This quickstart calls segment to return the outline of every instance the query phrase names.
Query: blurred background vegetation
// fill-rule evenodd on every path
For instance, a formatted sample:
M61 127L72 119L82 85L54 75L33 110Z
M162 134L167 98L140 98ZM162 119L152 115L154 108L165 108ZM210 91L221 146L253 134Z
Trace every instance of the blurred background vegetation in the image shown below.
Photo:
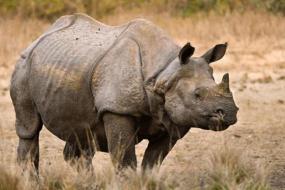
M73 1L67 0L0 0L0 16L11 16L15 15L23 17L33 17L47 19L51 20L63 14L70 14L76 12L84 12L94 17L98 18L113 14L121 11L122 12L133 10L141 10L148 13L167 13L174 16L186 17L200 12L207 14L211 12L215 12L219 14L224 14L235 11L242 12L250 10L251 11L266 11L277 14L285 15L285 0L71 0Z

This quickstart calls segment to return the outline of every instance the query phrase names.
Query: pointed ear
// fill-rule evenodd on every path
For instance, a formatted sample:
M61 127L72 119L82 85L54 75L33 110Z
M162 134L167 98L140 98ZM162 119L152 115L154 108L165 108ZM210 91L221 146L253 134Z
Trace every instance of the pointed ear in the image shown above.
M179 55L179 59L181 63L182 64L186 64L189 57L190 58L192 56L195 50L195 48L191 46L191 45L188 41L188 43L184 45L182 49L180 50Z
M227 42L224 44L218 44L214 47L206 52L202 57L203 58L210 64L212 62L214 62L222 58L224 55L226 51L227 47Z

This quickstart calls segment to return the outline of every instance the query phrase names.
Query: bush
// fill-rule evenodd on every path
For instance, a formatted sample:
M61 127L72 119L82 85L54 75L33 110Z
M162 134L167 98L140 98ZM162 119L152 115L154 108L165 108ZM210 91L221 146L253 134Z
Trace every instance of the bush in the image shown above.
M285 1L283 0L271 0L267 5L267 9L272 12L275 13L280 13L284 15L285 15Z

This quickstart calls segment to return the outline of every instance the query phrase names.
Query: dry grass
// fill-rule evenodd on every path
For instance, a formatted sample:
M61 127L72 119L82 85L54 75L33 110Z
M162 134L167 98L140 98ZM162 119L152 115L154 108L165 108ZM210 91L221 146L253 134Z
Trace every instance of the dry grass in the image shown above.
M0 37L1 35L0 42L0 78L9 76L10 72L7 73L7 67L10 70L14 65L19 56L19 54L23 49L27 47L29 43L33 40L39 35L40 35L47 26L47 24L39 20L29 19L31 20L23 20L20 18L17 17L9 19L0 18Z
M127 170L123 173L119 175L114 172L113 166L109 164L103 168L99 166L93 173L83 171L78 173L67 165L60 163L51 165L47 165L44 163L41 169L40 181L31 180L26 173L19 173L20 169L15 166L11 172L11 167L4 166L0 167L1 176L0 177L0 190L25 190L38 188L44 190L65 190L86 189L119 190L149 190L188 189L184 180L192 176L176 176L170 175L162 170L160 172L157 168L144 174L139 171ZM241 153L241 152L229 146L222 146L212 153L212 156L207 163L209 167L204 173L204 181L197 186L190 189L223 190L269 190L270 188L267 182L267 175L263 167L257 166L253 163L249 162Z
M267 183L267 178L268 174L263 166L256 165L256 163L251 163L241 151L233 149L231 147L224 145L226 146L220 148L217 152L213 153L209 161L209 178L208 176L209 182L209 189L217 190L221 189L250 190L254 189L257 190L266 190L271 189Z
M116 25L126 22L134 18L141 17L149 19L163 28L181 45L189 41L196 47L199 55L212 46L217 43L229 42L230 48L229 53L238 60L239 54L255 54L262 57L267 53L273 50L285 47L285 17L275 16L265 13L246 12L243 14L237 13L233 13L223 16L215 14L211 14L207 16L200 14L190 17L185 18L177 17L172 17L168 14L158 15L151 15L148 13L133 11L131 13L105 17L100 20L109 24ZM7 77L11 73L3 70L6 68L10 71L19 55L19 53L48 27L49 23L35 19L22 20L18 17L10 18L0 19L0 46L0 77Z
M12 173L7 173L7 171L2 168L0 168L0 174L1 172L0 179L0 190L17 190L18 188L19 181L18 177L11 174Z
M232 48L240 50L249 51L255 50L256 51L265 51L269 48L280 48L280 46L284 47L285 41L285 36L284 31L285 27L284 18L261 12L251 12L249 11L242 14L235 12L224 15L218 15L214 13L210 13L207 15L203 14L199 14L184 18L178 17L173 17L168 14L156 15L149 15L148 13L138 12L135 11L128 14L124 14L116 15L116 19L112 16L103 18L102 21L112 24L119 24L127 21L133 18L138 17L148 18L160 26L167 31L176 39L181 43L185 43L188 40L198 47L207 48L215 43L220 43L226 41L228 41Z

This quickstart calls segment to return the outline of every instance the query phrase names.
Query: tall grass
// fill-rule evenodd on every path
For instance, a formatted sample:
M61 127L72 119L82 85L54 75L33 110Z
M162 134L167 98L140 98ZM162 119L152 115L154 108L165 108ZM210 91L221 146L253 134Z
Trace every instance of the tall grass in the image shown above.
M242 14L235 12L221 16L222 15L212 13L207 16L198 14L194 16L186 18L176 17L172 17L167 14L150 14L133 11L128 13L111 16L105 16L99 20L108 24L116 25L121 24L130 20L136 17L143 17L151 20L169 33L181 46L189 40L197 49L197 55L201 54L216 43L222 43L226 41L229 43L229 53L238 59L241 54L245 55L251 53L258 56L262 56L267 53L276 49L280 50L285 47L285 35L284 30L285 26L284 17L262 13L246 12ZM17 16L12 18L0 18L0 46L0 78L4 78L10 75L10 72L18 57L20 52L25 48L49 26L49 22L37 19L24 19L21 17Z
M30 179L25 175L16 171L8 171L4 166L0 167L0 190L24 190L37 188L45 190L64 190L87 189L118 190L156 190L179 189L187 189L191 187L186 187L184 181L190 179L194 176L183 176L175 175L163 170L159 171L158 168L141 173L140 170L136 171L129 169L120 174L116 174L111 163L102 167L96 165L93 173L84 171L78 173L74 170L65 164L59 163L53 163L53 165L48 165L44 164L41 168L41 175L39 181L34 181ZM192 187L190 189L223 190L269 190L270 188L267 181L267 175L264 169L264 166L259 166L251 162L239 151L229 146L225 146L216 150L209 159L208 166L204 174L206 179L205 182L197 187Z
M219 189L228 190L269 190L270 186L267 183L267 175L265 168L255 164L257 163L252 163L243 155L241 151L238 151L229 146L220 147L219 151L212 154L209 160L208 174L209 184L208 188L214 190L221 190Z
M9 173L1 167L0 168L0 190L16 190L20 187L18 187L19 182L19 178L17 176L13 175L10 173Z
M10 75L10 70L15 64L19 56L20 52L26 48L28 44L43 32L43 30L49 25L45 22L41 21L37 19L32 19L24 20L19 17L9 18L11 19L0 18L0 37L1 35L0 42L0 78L8 78Z

